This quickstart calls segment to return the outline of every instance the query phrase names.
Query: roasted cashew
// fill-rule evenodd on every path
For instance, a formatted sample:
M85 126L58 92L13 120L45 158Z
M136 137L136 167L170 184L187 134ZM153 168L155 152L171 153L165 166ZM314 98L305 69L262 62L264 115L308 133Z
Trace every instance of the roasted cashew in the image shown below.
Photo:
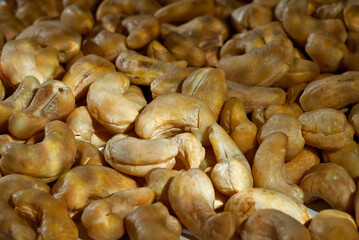
M73 216L87 206L91 200L104 198L115 192L136 188L137 186L136 182L132 179L122 174L111 168L103 166L93 165L84 165L82 166L78 166L71 169L61 176L56 182L52 189L52 193L54 197L65 204L71 216Z
M233 220L232 214L227 212L216 213L213 208L214 206L215 195L213 186L209 178L205 173L198 169L191 169L187 171L181 170L174 178L171 183L169 189L169 198L172 208L182 223L196 238L203 239L230 239L235 231L235 223Z
M358 5L352 4L349 3L344 10L343 14L344 16L344 20L346 25L349 30L350 31L355 32L359 31L359 18L358 20L359 7Z
M161 61L168 62L172 62L176 61L172 54L167 50L165 46L164 46L159 42L156 40L154 40L150 42L147 47L147 56Z
M86 229L89 236L94 239L105 240L115 240L121 238L125 233L124 223L125 217L139 207L152 203L155 197L155 193L149 188L136 188L134 189L126 190L114 193L103 199L93 201L85 208L81 217L81 220Z
M25 27L24 23L19 19L13 15L7 12L1 11L0 22L0 33L1 31L7 41L14 39L15 39L18 34L22 32Z
M179 238L181 234L182 227L179 221L169 213L168 209L160 202L150 205L142 205L132 212L126 217L126 229L129 236L131 240L145 240L158 239L175 240Z
M75 165L105 165L106 163L103 154L99 151L97 147L90 143L80 140L76 140L77 151L76 154L75 161Z
M300 186L304 193L304 202L308 203L320 198L324 200L335 209L351 213L353 210L353 205L355 193L357 189L355 184L353 180L349 174L344 168L337 164L333 163L321 163L314 166L308 171L306 173L301 182Z
M37 230L39 239L58 240L64 239L73 240L78 240L78 230L75 224L70 217L65 206L59 202L49 193L36 189L26 189L14 193L12 197L15 207L15 211L19 214L35 222L40 223Z
M56 80L48 80L39 88L28 107L21 111L22 112L15 113L9 118L8 125L8 130L16 137L23 139L27 139L43 130L48 123L55 120L61 120L67 117L75 107L75 99L70 88L66 86L63 82Z
M52 121L45 126L45 136L42 142L33 144L27 144L12 142L7 143L3 148L1 153L0 166L2 173L6 174L15 173L23 174L35 177L47 182L50 182L56 179L74 164L76 152L76 144L74 136L70 128L64 123L60 121Z
M351 109L350 114L349 112L348 120L353 127L355 131L356 136L359 136L359 104L355 104Z
M340 2L335 2L324 4L320 6L316 9L314 14L317 18L322 19L332 19L341 18L345 7L344 3L339 1Z
M87 33L93 28L94 24L94 19L91 12L86 8L80 5L74 4L67 7L62 11L61 15L60 20L75 28L79 33L83 35Z

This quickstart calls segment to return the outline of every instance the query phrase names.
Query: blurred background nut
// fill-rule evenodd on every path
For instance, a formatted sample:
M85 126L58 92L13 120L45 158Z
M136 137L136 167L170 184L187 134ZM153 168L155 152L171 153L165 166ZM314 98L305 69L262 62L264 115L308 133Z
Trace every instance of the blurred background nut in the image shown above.
M359 6L354 4L348 4L344 10L344 20L346 25L350 32L351 31L355 32L359 31L359 16L358 18L359 10Z
M0 30L4 36L7 42L8 41L14 39L15 39L18 34L24 30L25 26L22 22L21 20L9 13L5 12L1 12L0 19Z
M332 208L350 213L352 213L354 209L353 205L356 189L357 191L356 185L353 180L349 174L344 168L339 165L335 163L321 163L314 166L308 171L307 171L300 184L300 186L304 193L304 202L309 203L319 198L325 200Z
M108 30L109 32L116 33L122 33L124 29L122 25L121 24L121 17L120 17L115 14L111 13L104 16L99 20L96 22L96 26Z
M345 6L346 5L342 2L338 1L339 2L335 2L324 4L320 6L316 9L314 14L315 16L316 17L320 19L335 19L337 18L342 19L343 17L343 13Z
M64 7L65 8L74 4L78 5L91 11L96 7L99 1L100 0L62 0L62 3Z
M74 4L67 7L62 11L61 15L60 20L73 27L82 35L86 34L87 33L93 28L94 24L94 19L91 12L89 10L82 6L75 4Z
M4 36L2 32L0 30L0 49L1 51L3 47L5 43L5 41L6 41Z

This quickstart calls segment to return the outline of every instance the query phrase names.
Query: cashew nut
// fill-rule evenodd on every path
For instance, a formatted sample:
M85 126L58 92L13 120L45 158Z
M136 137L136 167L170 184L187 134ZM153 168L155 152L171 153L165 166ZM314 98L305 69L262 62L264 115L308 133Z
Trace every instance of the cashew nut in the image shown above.
M60 19L63 22L75 28L79 33L83 35L87 33L93 28L94 24L94 19L92 13L86 8L80 5L74 4L69 6L68 6L62 11Z
M14 39L15 39L18 34L22 32L25 27L24 23L19 19L10 13L3 11L1 11L0 22L0 33L1 31L7 41Z
M75 165L105 165L106 163L103 155L98 149L98 148L90 143L80 140L76 140L77 151L76 154L75 161Z
M354 4L351 4L349 3L344 10L343 14L344 16L344 20L346 25L349 30L350 31L355 32L359 31L359 20L358 16L359 10L359 6Z
M164 46L159 42L156 40L154 40L150 42L147 47L147 56L161 61L168 62L172 62L176 61L172 54L167 50L165 46ZM171 74L172 76L172 73Z

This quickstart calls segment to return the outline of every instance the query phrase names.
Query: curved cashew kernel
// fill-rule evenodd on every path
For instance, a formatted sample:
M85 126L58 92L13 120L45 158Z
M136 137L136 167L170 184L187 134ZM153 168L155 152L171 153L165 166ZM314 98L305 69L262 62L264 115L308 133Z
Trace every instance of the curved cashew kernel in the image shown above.
M129 79L122 73L118 72L110 72L96 79L90 86L87 96L88 109L92 116L108 130L113 133L122 133L128 131L133 126L132 124L136 119L138 112L134 104L123 96L124 92L126 92L129 87L130 83Z
M82 166L78 166L71 169L60 177L52 188L52 193L55 198L66 204L71 216L82 210L92 199L97 199L104 198L115 192L136 188L137 186L135 181L111 168L103 166L93 165L86 165Z
M72 166L75 160L76 150L76 144L74 136L70 128L64 123L60 121L52 121L45 126L45 136L42 142L33 144L26 144L14 142L7 143L2 150L1 154L0 165L1 170L3 174L18 173L35 177L47 182L53 181Z
M212 111L216 119L218 119L226 97L227 93L227 83L224 71L222 69L212 68L202 68L190 74L182 84L182 94L190 95L199 99L208 104Z
M255 49L259 48L264 45L265 45L265 41L261 35L261 34L254 30L246 32L235 35L229 40L224 44L220 51L220 56L223 57L227 55L236 56L236 55L240 55L251 52Z
M353 127L349 124L345 115L341 112L337 110L330 108L324 108L320 109L303 113L299 118L302 125L302 134L306 144L320 149L333 151L334 150L339 150L344 146L348 139L353 138L354 132Z
M0 197L0 201L10 202L11 198L11 197L15 192L26 189L38 189L46 192L50 192L50 188L47 184L40 180L39 179L24 175L16 174L9 174L11 175L7 175L0 178L0 190L1 188Z
M94 239L105 240L113 240L121 238L125 232L124 223L125 217L139 207L152 203L155 197L155 193L149 188L137 188L114 193L103 199L93 201L85 208L81 217L81 220L86 229L89 236ZM158 215L158 211L156 214L151 217Z
M20 39L29 38L34 40L42 46L52 47L57 49L59 53L59 59L61 63L66 62L76 55L80 51L81 43L81 36L76 29L58 20L48 20L39 22L28 27L17 36L16 39Z
M191 169L187 171L181 170L174 178L171 183L169 189L169 198L172 208L180 220L189 231L196 237L200 239L230 239L235 231L235 224L231 213L225 212L216 214L214 210L214 205L215 195L213 186L210 179L205 173L198 169Z
M106 15L96 22L98 27L105 29L110 32L115 33L119 33L123 32L123 27L121 24L121 18L118 16L112 13Z
M76 140L77 151L76 154L75 161L75 165L105 165L106 163L103 154L99 151L97 147L90 143L80 140Z
M266 107L273 104L282 105L286 102L286 94L284 90L280 88L260 87L253 87L247 86L229 81L227 81L228 90L227 93L227 99L231 97L238 97L242 102L244 106L246 113L250 113L255 109L261 107Z
M305 44L305 49L308 54L313 60L313 61L319 65L321 72L334 72L338 70L340 66L339 65L344 55L345 55L349 52L344 42L339 39L334 35L330 33L326 32L314 32L309 35L306 45Z
M159 42L156 40L154 40L150 42L147 47L147 56L161 61L168 62L172 62L176 61L172 54L167 50L165 46L164 46Z
M230 196L240 191L253 187L253 180L251 172L251 169L247 160L234 142L221 126L214 122L209 129L210 134L209 137L211 143L218 163L214 167L211 173L211 178L214 185L220 192L228 196Z
M75 136L75 138L92 144L98 148L105 146L107 141L113 136L99 123L97 121L90 113L87 107L82 106L74 109L68 116L66 120L66 124L71 128Z
M322 211L321 211L312 219L308 228L312 236L312 239L321 239L325 240L334 239L345 239L358 240L359 238L356 225L354 220L351 215L344 212L332 209L327 209Z
M353 127L355 129L355 133L358 137L359 135L359 104L355 104L352 108L349 114L348 119L350 123Z
M0 200L0 238L6 240L34 240L36 239L36 235L35 231L31 228L24 218L20 217L10 206L7 202Z
M350 31L355 32L359 31L359 20L358 16L359 10L359 6L352 4L349 3L346 8L345 8L343 13L344 15L344 20L346 25L349 30Z
M127 17L122 21L122 25L126 28L129 33L127 37L126 42L127 46L131 49L137 49L141 48L145 46L153 40L157 39L160 32L160 24L158 19L150 15L136 15Z
M231 16L231 20L233 24L237 31L238 32L242 32L246 30L248 30L255 29L259 27L267 24L271 22L272 20L272 11L270 7L263 5L255 3L250 3L236 9L232 12Z
M208 127L216 121L211 110L204 102L193 97L177 93L172 93L170 94L159 96L146 106L142 112L138 116L135 126L135 131L140 137L145 139L162 138L167 138L183 132L190 132L196 136L198 140L200 140L202 144L209 144L208 135Z
M246 219L257 211L263 209L275 209L280 211L294 218L302 224L306 223L307 221L311 219L310 215L306 207L301 203L291 197L279 192L267 189L257 188L252 188L238 193L232 196L226 203L224 211L230 212L234 215L237 225L236 229L238 234L242 230L242 226Z
M321 5L321 6L316 9L314 14L317 18L322 19L330 19L341 18L345 7L344 3L340 2L332 2L334 3L329 3Z
M339 75L330 76L313 82L308 85L305 89L299 100L303 109L306 111L316 110L322 108L332 108L339 109L353 103L357 103L359 100L359 72L347 72L346 73ZM337 96L334 98L330 97L332 96Z
M141 88L135 85L130 85L126 92L123 95L124 97L134 105L138 112L141 112L146 105L147 105L147 101Z
M170 207L170 204L168 196L168 190L171 182L176 175L177 175L178 171L164 168L155 168L148 172L145 177L146 177L146 186L150 188L155 192L156 196L156 200L157 202L161 202L168 207Z
M78 240L78 230L75 224L70 217L65 206L63 205L50 194L46 192L36 189L26 189L14 193L12 197L15 207L15 211L19 214L37 222L41 223L37 231L40 239L57 240L63 239L74 240Z
M96 15L96 19L99 20L103 17L109 14L114 14L120 17L124 16L140 14L144 14L153 15L157 10L161 8L161 5L155 0L105 0L100 3L100 4L97 10Z
M223 129L228 133L231 134L238 125L246 121L249 121L242 102L239 98L235 97L231 97L226 100L224 104L223 108L221 112L220 124Z
M343 211L350 212L353 210L353 205L355 193L357 189L355 184L353 180L349 174L344 168L337 164L333 163L321 163L314 166L308 171L306 173L301 182L300 186L304 193L304 202L308 203L320 198L324 200L331 206L335 209Z
M301 127L302 125L300 121L295 117L285 113L280 113L274 115L263 125L258 134L258 142L261 143L268 136L273 133L278 132L282 132L288 137L288 141L286 145L286 153L285 157L286 161L290 160L299 154L299 153L303 148L305 144L305 141L302 135Z
M73 5L68 6L62 11L61 15L60 20L73 27L81 34L83 35L87 33L93 28L94 24L94 19L91 12L86 8L82 6L77 4L73 4Z
M241 232L241 239L245 240L268 239L275 239L282 240L286 239L301 240L310 240L311 236L308 230L302 224L292 217L278 210L272 209L262 209L252 214L245 222L243 226L243 230Z
M4 76L4 80L6 80L11 86L15 87L19 85L27 76L32 76L37 78L40 82L42 84L49 79L55 78L55 73L56 69L59 65L58 53L56 49L52 48L41 48L34 40L28 39L21 39L23 40L8 41L4 46L2 50L1 57L1 70Z
M160 22L186 22L190 20L199 16L212 14L214 10L214 0L182 0L170 4L165 6L161 8L155 12L154 16L160 20Z
M181 160L185 166L186 170L190 169L191 168L199 168L201 163L203 160L205 156L205 150L201 143L193 134L189 133L180 133L169 139L171 140L177 145L178 149L178 153L176 157L177 158Z
M320 158L317 150L318 149L307 146L305 146L301 152L295 157L291 160L285 164L285 171L288 178L292 180L294 183L299 185L306 172L312 167L320 163Z
M287 102L290 104L294 104L294 103L299 105L299 99L305 88L307 87L308 83L302 83L295 85L288 88L287 93L288 98ZM320 74L317 78L320 76L321 76ZM300 105L299 108L301 109ZM303 110L302 111L303 113Z
M170 215L167 208L161 203L157 203L150 205L143 205L139 207L128 215L125 222L126 228L128 234L132 240L142 240L161 239L174 240L179 239L182 229L180 222L174 217Z
M90 54L81 58L74 63L70 68L65 75L61 81L70 87L76 99L80 98L86 94L90 85L99 77L107 73L112 72L116 70L113 64L107 60L94 54Z
M75 107L75 99L70 88L60 81L56 80L48 80L39 88L28 107L22 111L14 114L9 118L8 125L8 130L16 137L23 139L27 139L37 133L41 132L50 121L66 118Z
M93 10L95 6L96 6L99 1L100 0L62 0L63 6L66 7L70 6L71 5L75 4L87 9L92 10Z
M166 73L174 71L176 69L184 68L188 65L185 61L169 62L164 62L151 58L142 55L134 51L130 50L125 50L117 57L116 61L116 65L117 69L124 73L130 80L134 84L143 85L147 85L149 86L154 79Z
M22 32L25 27L22 21L16 17L14 15L7 12L2 11L1 13L0 20L0 32L2 32L7 42L8 41L14 39L15 39L18 34Z
M27 107L30 103L33 97L38 89L41 85L39 81L35 77L29 76L22 81L13 94L3 101L0 102L0 132L6 131L8 123L8 119L14 114L19 112Z
M266 44L245 54L237 56L230 56L222 57L217 65L225 71L227 79L231 81L250 86L270 86L282 78L288 71L294 60L294 51L292 43L289 39L280 35L272 38L272 40Z
M285 164L286 148L289 142L289 138L285 134L281 132L276 132L267 136L260 145L256 153L253 161L252 170L253 178L255 187L270 189L280 192L294 198L295 199L300 202L303 202L304 195L302 190L295 184L291 180L287 175L285 171Z
M160 95L162 95L170 93L177 93L181 92L181 87L184 80L192 73L198 69L196 68L191 67L187 67L185 68L177 69L171 72L167 73L164 74L156 78L152 81L150 86L151 86L152 97L155 98Z
M231 132L230 136L236 144L242 153L246 155L256 150L258 144L257 141L257 133L258 131L256 125L252 122L248 120L236 126L236 128Z
M85 55L92 54L102 57L109 61L113 62L117 57L120 53L127 49L126 44L126 37L123 35L115 32L111 32L105 29L98 27L88 34L84 40L82 46L82 50Z

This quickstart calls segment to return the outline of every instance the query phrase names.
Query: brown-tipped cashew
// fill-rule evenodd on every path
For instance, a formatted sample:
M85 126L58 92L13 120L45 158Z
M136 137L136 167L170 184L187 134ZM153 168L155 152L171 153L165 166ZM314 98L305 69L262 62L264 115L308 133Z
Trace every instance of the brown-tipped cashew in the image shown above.
M75 165L105 165L106 163L103 154L99 151L97 147L90 143L80 140L76 140L77 151L76 154L75 161Z
M347 72L346 73L339 75L330 76L313 82L308 85L305 89L303 93L300 98L300 102L302 107L305 111L310 111L322 108L331 108L340 109L350 104L359 102L359 72ZM336 98L332 98L333 95Z
M25 190L19 191L13 194L12 199L14 203L16 212L21 215L40 224L37 230L40 239L57 240L65 239L72 240L78 240L78 230L75 224L70 217L65 206L48 193L37 189L27 189Z
M216 119L218 119L222 108L226 98L227 92L227 83L224 71L222 69L214 68L202 68L189 75L186 79L182 84L182 93L188 95L195 97L199 99L208 104L212 111Z
M29 76L24 79L13 94L3 101L0 102L0 132L4 132L7 128L8 120L12 115L19 112L27 107L30 103L33 97L38 89L41 85L39 81L35 77Z
M159 239L174 240L179 239L182 231L182 227L179 221L169 213L168 209L161 203L156 203L151 205L143 205L138 208L132 212L127 216L125 221L126 227L127 232L131 240L144 240Z
M1 11L0 22L0 32L2 32L4 36L7 41L14 39L20 32L22 32L25 27L22 21L13 15L7 12Z
M343 13L344 17L344 20L346 25L349 30L350 31L355 32L359 31L359 20L358 16L359 10L359 6L355 4L351 4L349 3L346 8L345 8Z
M312 236L312 240L328 240L333 239L354 240L358 240L359 238L357 230L357 226L352 216L344 212L332 209L328 209L321 211L312 219L308 228Z
M55 120L61 120L71 113L75 106L75 99L70 88L66 86L63 82L56 80L48 80L39 88L28 107L22 111L14 114L9 118L8 125L8 130L16 137L23 139L27 139L36 134L42 131L49 122Z
M217 164L214 167L211 173L211 178L214 185L220 192L228 196L235 194L237 192L245 190L249 188L253 187L253 180L250 167L248 161L231 138L219 124L213 123L209 129L210 134L209 137L211 143L217 160Z
M311 236L308 230L302 224L292 217L278 210L272 209L263 209L259 210L250 216L245 222L243 226L243 230L241 232L241 239L244 240L271 239L283 240L287 239L300 240L310 240Z
M168 62L172 62L176 61L172 54L167 50L165 46L164 46L159 42L156 40L154 40L150 42L147 47L147 56L161 61Z
M6 201L0 200L0 238L4 240L36 240L36 235L35 231L31 228L24 218L20 217L10 206Z
M341 112L337 110L330 108L323 108L320 109L303 113L299 118L302 125L302 134L306 144L320 149L332 151L341 149L349 139L353 138L354 130L347 120L346 116Z
M95 81L95 79L107 73L112 72L116 70L113 64L107 60L94 54L90 54L77 60L70 68L65 75L61 81L70 87L76 99L80 98L86 94L90 85Z
M62 11L60 19L67 24L75 28L79 33L83 35L87 33L93 28L94 24L94 20L91 12L86 8L80 5L74 4L67 7Z
M146 106L142 112L138 116L135 126L135 131L140 137L145 139L158 138L167 138L183 132L190 132L196 136L201 143L205 145L209 143L208 134L208 127L216 121L211 110L204 102L193 97L177 93L173 93L171 94L163 95L159 96Z
M34 40L42 46L52 47L57 49L59 53L59 61L62 63L66 62L76 55L79 51L81 46L81 36L76 29L58 20L48 20L39 22L28 27L17 36L16 39L20 39L29 38Z
M60 121L52 121L45 126L45 136L42 142L33 144L26 144L14 142L7 143L1 151L2 158L0 160L0 166L2 173L6 174L15 173L23 174L35 177L47 182L53 181L72 166L75 160L76 150L76 144L74 136L70 128L64 123Z
M310 146L305 146L301 152L294 158L290 161L285 164L285 171L288 178L292 180L294 183L299 185L306 172L312 167L320 163L320 158L318 154L318 150L316 148L308 147Z
M103 240L113 240L120 239L125 233L124 223L125 217L139 207L152 203L155 197L155 193L149 188L137 188L114 193L111 195L103 199L93 201L85 208L81 217L81 220L86 229L89 236L94 239Z
M0 178L0 201L10 202L11 198L11 197L15 192L26 189L38 189L46 192L50 192L50 187L42 181L38 179L29 176L17 174L9 174L11 175L7 175Z
M52 193L55 198L66 204L71 216L72 216L88 205L91 200L104 198L115 192L136 188L137 186L135 181L111 168L103 166L93 165L86 165L82 166L78 166L71 169L61 176L52 188Z
M291 180L287 175L285 171L285 164L286 148L289 142L289 138L285 134L281 132L276 132L265 137L263 141L260 145L255 155L253 162L252 170L254 185L256 187L270 189L283 193L295 199L300 202L303 202L304 195L302 190L295 184Z
M36 77L42 85L46 80L55 78L55 72L59 64L58 53L56 49L52 48L41 48L34 40L28 39L21 39L23 40L8 41L4 46L2 50L1 57L1 70L4 77L4 80L8 82L11 86L16 87L22 82L25 77L30 76Z
M172 208L180 220L189 231L196 237L200 239L214 239L223 240L231 238L235 230L235 223L231 213L223 212L216 214L213 208L214 206L215 195L213 186L209 178L205 173L198 169L191 169L188 171L181 171L175 176L170 185L169 190L169 198Z
M275 209L280 211L294 218L302 224L306 223L307 221L311 219L309 212L305 206L301 203L290 197L282 193L275 191L267 189L257 188L252 188L238 193L232 196L227 202L225 206L225 211L230 212L234 215L236 222L238 235L241 231L243 226L242 226L246 219L257 211L263 209Z
M116 60L116 65L117 69L124 73L130 80L132 84L146 85L150 85L153 80L161 75L181 68L185 68L188 64L184 61L170 62L164 62L151 58L142 55L134 51L130 50L126 50L119 55Z
M314 166L308 171L306 173L301 182L300 186L304 193L304 202L308 203L320 198L324 200L335 209L351 213L353 209L353 205L355 193L357 189L355 184L353 180L349 174L344 168L337 164L333 163L321 163Z
M305 144L305 141L302 135L301 127L302 125L300 121L295 117L285 113L280 113L274 115L263 125L258 134L258 142L261 143L268 136L273 133L278 132L282 132L288 137L288 141L286 145L286 153L285 157L286 161L290 160L299 154L299 153L303 148Z

